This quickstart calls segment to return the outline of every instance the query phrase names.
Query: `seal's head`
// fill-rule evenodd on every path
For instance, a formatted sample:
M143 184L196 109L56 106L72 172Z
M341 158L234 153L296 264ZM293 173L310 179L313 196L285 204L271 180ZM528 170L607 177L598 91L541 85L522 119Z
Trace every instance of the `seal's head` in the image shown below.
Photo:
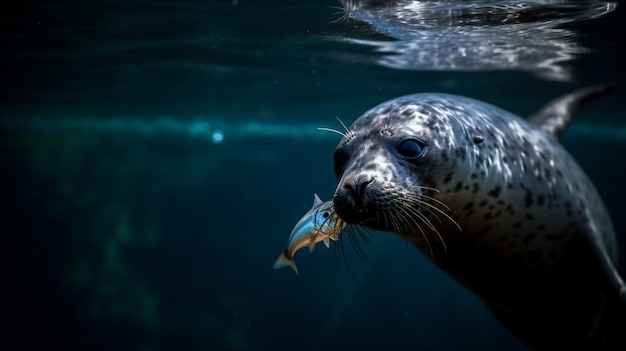
M338 184L333 200L338 215L346 222L401 235L432 251L432 242L441 242L440 248L446 247L436 228L451 226L458 232L458 226L452 218L448 207L442 197L441 191L451 186L454 179L471 175L459 174L467 167L457 167L456 162L462 162L473 154L473 147L483 141L480 130L455 122L467 114L463 103L448 102L449 97L442 94L417 94L392 100L376 107L365 113L353 124L337 147L334 156L334 169ZM476 106L472 106L472 113L476 115ZM437 234L429 239L429 233Z

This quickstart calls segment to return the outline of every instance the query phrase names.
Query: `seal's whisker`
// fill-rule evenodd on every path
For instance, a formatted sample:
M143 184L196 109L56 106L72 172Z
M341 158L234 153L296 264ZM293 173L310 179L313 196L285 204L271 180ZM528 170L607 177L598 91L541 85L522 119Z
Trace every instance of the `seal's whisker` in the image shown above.
M428 226L432 231L436 231L437 230L430 220L422 213L416 209L409 207L407 207L407 211L414 214Z
M410 195L412 196L407 196L407 198L413 201L415 201L417 205L421 206L423 205L428 207L441 214L445 217L456 226L459 231L463 230L462 229L460 225L448 214L447 213L436 206L420 199L419 196L415 195Z
M348 135L347 134L337 130L330 128L320 127L316 128L321 131L325 131L332 132L338 134L347 139L349 139Z
M376 212L377 222L381 223L381 218L379 217L381 217L379 212ZM386 226L388 226L387 218L386 217L383 212L383 218L385 222Z
M400 224L400 220L394 215L394 212L390 212L389 215L390 219L392 223L392 228L395 232L399 233L403 232L402 231ZM404 241L406 244L408 241L407 237L403 235L399 235Z
M402 232L400 224L400 222L397 217L393 215L393 212L391 212L390 211L389 216L391 223L392 226L391 227L395 232L400 233ZM402 235L399 236L407 243L407 239L406 236ZM383 213L385 217L387 217L387 213Z
M349 224L344 227L339 238L338 242L335 246L335 250L341 255L346 266L350 274L354 275L352 270L348 262L344 241L348 240L356 253L360 258L369 263L369 258L367 257L367 253L363 247L362 242L369 246L375 246L375 244L371 237L370 233L363 227L357 224ZM335 256L336 263L338 263L336 259L337 253ZM342 221L339 217L338 220Z
M427 207L422 207L419 202L418 200L416 204L422 210L423 210L427 211L429 215L437 219L438 223L442 224L443 222L441 218L431 209Z
M358 233L365 244L369 246L377 246L372 238L372 234L364 227L360 227L360 226L355 228Z
M353 248L359 257L363 259L364 261L369 262L367 255L363 249L359 240L359 237L365 239L364 235L359 229L359 227L355 227L355 231L350 231L349 236L350 242Z
M446 251L447 253L447 246L442 236L437 229L425 215L421 213L417 210L413 208L410 208L411 213L415 214L417 216L423 221L424 221L429 228L435 233L441 242L445 253ZM437 217L435 216L435 218L439 218Z
M420 190L421 189L433 191L438 193L441 191L435 188L424 186L419 186Z
M437 203L438 204L442 206L447 210L449 211L451 210L449 206L446 205L446 204L439 200L433 197L427 195L421 194L420 196L427 199Z
M419 205L425 205L429 207L443 215L445 217L452 223L456 226L459 231L463 230L462 229L460 225L448 214L444 211L437 207L427 202L421 200L417 200L419 201Z
M354 137L355 134L354 131L347 127L345 123L337 116L335 116L339 123L341 124L345 131L345 134L350 138Z
M404 222L408 223L407 218L411 219L411 220L415 225L421 234L425 241L428 247L430 252L431 258L434 257L434 253L430 244L430 242L424 231L414 218L412 218L408 212L407 213L406 208L402 207L398 207L397 209L403 212L401 213L396 213L402 218Z
M339 236L339 241L338 245L335 245L336 250L338 250L343 259L344 263L346 266L350 274L354 276L349 264L345 253L344 240L344 235ZM354 230L352 225L345 227L344 231L346 235ZM338 266L337 258L337 254L335 254L335 261Z
M338 12L335 12L334 15L341 15L340 17L330 22L331 23L337 23L345 21L347 22L350 18L351 12L349 9L343 7L337 6L330 6L331 10L332 9L338 10Z

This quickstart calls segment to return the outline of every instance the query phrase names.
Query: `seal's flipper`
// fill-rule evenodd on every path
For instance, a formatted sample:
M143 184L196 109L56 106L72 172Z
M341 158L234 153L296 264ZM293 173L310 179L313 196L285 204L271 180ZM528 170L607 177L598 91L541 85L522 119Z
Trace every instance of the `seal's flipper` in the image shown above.
M564 130L571 120L574 114L583 108L589 102L595 98L605 95L613 91L617 87L612 83L593 86L581 89L560 97L550 102L537 112L528 118L530 122L538 126L543 130L550 134L557 135Z

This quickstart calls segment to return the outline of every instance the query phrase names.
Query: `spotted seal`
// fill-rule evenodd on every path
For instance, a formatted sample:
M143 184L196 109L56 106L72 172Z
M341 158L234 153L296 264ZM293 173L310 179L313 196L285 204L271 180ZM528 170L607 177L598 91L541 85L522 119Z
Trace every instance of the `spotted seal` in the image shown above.
M366 112L347 129L334 154L334 169L338 182L333 200L338 216L348 223L396 234L416 245L441 269L483 300L499 321L533 350L588 350L605 349L626 339L626 288L614 265L617 259L616 240L611 220L594 186L574 159L557 141L556 135L566 127L573 114L591 99L613 89L609 84L580 90L555 100L526 120L495 106L466 97L445 94L427 93L404 96L383 103Z

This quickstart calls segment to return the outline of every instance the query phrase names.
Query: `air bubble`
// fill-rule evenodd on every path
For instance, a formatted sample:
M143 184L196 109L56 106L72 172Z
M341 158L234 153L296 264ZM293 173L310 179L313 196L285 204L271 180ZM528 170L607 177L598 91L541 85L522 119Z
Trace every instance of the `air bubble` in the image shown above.
M224 132L221 130L215 130L212 134L211 139L214 144L220 144L223 142L224 138Z

